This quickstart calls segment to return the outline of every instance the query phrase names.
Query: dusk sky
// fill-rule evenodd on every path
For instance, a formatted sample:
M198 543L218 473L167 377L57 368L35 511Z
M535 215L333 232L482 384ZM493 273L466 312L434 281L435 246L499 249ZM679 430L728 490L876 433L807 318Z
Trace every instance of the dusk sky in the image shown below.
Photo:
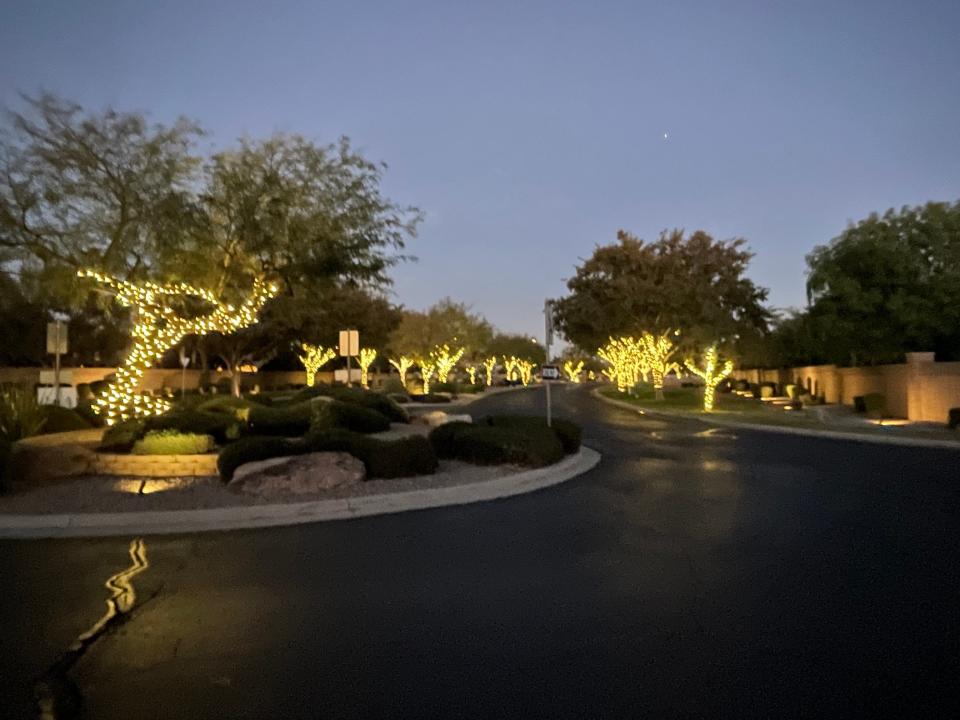
M389 163L384 192L395 201L417 205L427 213L420 235L408 249L420 259L394 271L396 301L421 309L444 296L467 302L503 330L542 334L542 299L564 294L564 280L595 245L612 242L619 227L651 240L664 228L702 229L719 238L744 237L756 254L749 275L769 290L773 307L804 304L804 254L840 233L848 221L894 206L960 198L960 2L543 2L328 3L316 2L125 2L5 0L0 7L0 104L16 108L19 92L52 91L92 109L142 110L163 123L185 114L204 125L212 147L227 147L239 136L295 131L325 144L347 134L368 158Z

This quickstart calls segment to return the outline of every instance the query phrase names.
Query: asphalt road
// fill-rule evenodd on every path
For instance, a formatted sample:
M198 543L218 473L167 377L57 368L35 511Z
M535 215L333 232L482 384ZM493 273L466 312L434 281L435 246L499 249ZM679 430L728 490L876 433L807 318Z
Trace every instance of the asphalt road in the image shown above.
M581 388L565 387L555 391L555 412L585 425L585 442L604 454L596 470L552 489L491 503L281 529L145 538L146 568L130 580L137 594L134 610L73 656L67 648L105 612L105 580L130 565L129 538L0 543L0 607L4 630L0 648L0 718L31 717L36 679L55 676L82 696L84 718L369 718L908 717L956 717L960 679L960 453L707 428L695 422L652 419L600 403ZM473 413L541 410L543 391L494 396L473 406Z

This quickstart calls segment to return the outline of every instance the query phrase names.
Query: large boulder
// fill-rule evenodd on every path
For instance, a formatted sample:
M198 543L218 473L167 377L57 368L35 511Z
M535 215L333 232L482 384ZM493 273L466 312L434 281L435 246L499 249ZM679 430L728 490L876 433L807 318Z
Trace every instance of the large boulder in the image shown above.
M365 477L365 466L360 460L347 453L339 452L319 452L294 456L274 458L244 464L236 470L228 487L236 491L263 497L282 497L302 495L312 495L318 492L361 482Z

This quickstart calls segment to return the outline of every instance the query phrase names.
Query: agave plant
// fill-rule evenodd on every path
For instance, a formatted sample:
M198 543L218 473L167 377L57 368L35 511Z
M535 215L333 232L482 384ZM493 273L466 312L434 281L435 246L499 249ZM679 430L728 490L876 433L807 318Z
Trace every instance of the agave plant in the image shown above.
M34 392L28 386L13 384L0 385L0 435L11 442L38 434L42 428L46 419L42 409L36 399Z

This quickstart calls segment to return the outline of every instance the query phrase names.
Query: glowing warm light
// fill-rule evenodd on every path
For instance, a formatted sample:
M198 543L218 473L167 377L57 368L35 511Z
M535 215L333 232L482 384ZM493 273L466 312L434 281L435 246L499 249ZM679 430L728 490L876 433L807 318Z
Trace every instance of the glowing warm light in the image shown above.
M518 375L518 368L519 360L517 357L513 356L508 357L504 355L503 363L507 381L513 381Z
M467 369L468 377L469 375L469 380L471 385L476 385L476 374L477 368L473 366L469 366Z
M609 338L608 344L597 351L597 355L612 367L602 372L613 382L617 384L618 391L623 392L634 386L642 379L647 382L651 367L642 338L638 339L631 337Z
M662 399L663 395L662 390L665 376L672 370L679 371L679 364L670 360L676 350L669 331L658 336L648 332L644 332L641 337L644 354L652 379L657 399ZM679 330L677 330L672 335L679 335Z
M377 350L370 348L361 348L358 359L361 369L361 386L366 389L369 389L368 378L368 372L370 366L377 356Z
M423 384L422 393L425 395L429 394L430 390L430 381L436 371L436 366L431 360L422 360L418 363L419 365Z
M564 361L563 368L564 372L567 376L569 381L575 383L580 383L584 364L585 363L581 360L575 366L572 360Z
M407 389L407 373L414 363L412 358L405 356L401 356L397 359L388 359L389 363L399 372L401 382L405 390Z
M595 381L596 377L596 375L594 371L589 369L588 373L587 378L589 382Z
M238 308L218 300L212 292L182 283L163 285L150 282L133 283L91 270L80 270L77 276L91 278L113 290L117 301L126 306L134 308L136 321L132 331L133 345L123 364L116 372L116 379L97 396L94 407L104 418L108 425L130 418L162 414L171 408L170 403L161 398L138 394L136 389L146 369L159 360L165 352L179 343L188 335L205 335L213 332L229 334L254 324L263 305L278 292L278 286L256 279L251 294ZM169 301L186 297L199 298L214 306L213 312L192 318L178 317Z
M485 383L489 388L493 383L493 373L497 363L497 359L495 356L489 357L484 361L485 377Z
M314 387L316 375L320 368L332 359L336 357L336 350L332 348L326 348L302 342L301 347L305 354L299 356L300 362L304 365L306 373L306 380L307 386Z
M696 366L691 359L686 359L684 363L688 370L704 380L704 389L703 408L705 412L713 411L715 396L715 390L718 384L732 372L734 367L732 360L726 360L721 369L719 365L719 357L716 345L712 345L705 351L703 359L705 365L701 368Z
M520 359L517 363L517 368L522 383L524 387L528 386L531 381L535 364L527 360Z
M452 353L448 345L445 344L441 346L436 346L430 354L430 359L436 370L437 378L439 382L444 383L448 381L449 374L463 355L465 349L461 347Z

